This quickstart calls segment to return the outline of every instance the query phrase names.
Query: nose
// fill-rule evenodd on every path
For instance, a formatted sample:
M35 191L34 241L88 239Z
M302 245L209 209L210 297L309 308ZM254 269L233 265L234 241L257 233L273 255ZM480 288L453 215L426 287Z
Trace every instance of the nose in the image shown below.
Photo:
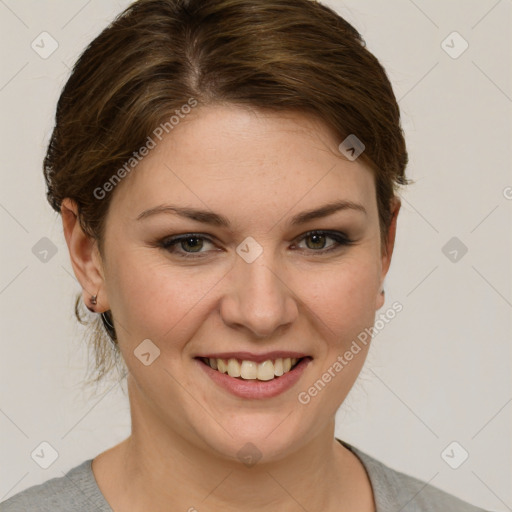
M296 300L284 273L270 266L271 262L269 258L264 257L265 252L251 264L238 257L228 277L228 284L229 290L222 299L220 307L220 313L224 323L232 328L249 330L252 337L267 338L291 325L298 316L298 309Z

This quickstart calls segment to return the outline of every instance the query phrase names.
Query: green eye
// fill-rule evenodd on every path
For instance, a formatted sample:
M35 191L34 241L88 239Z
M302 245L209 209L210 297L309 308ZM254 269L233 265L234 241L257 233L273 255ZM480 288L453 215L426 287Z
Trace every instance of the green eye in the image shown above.
M201 251L205 242L207 243L214 244L207 238L198 234L192 233L165 239L159 243L160 246L172 253L185 258L194 258L193 254L201 254L207 251ZM176 250L181 248L183 252ZM186 256L191 255L193 256Z
M330 238L323 234L315 234L317 233L306 236L304 239L307 243L308 240L312 241L312 246L306 243L309 249L324 249L325 247L325 243L327 238Z
M167 238L159 242L158 246L165 249L170 253L186 259L198 258L210 251L207 250L200 250L205 248L205 243L214 246L214 243L207 237L200 234L188 233L183 235ZM342 232L318 231L310 231L301 236L298 240L297 247L300 243L305 242L306 246L303 250L322 255L332 251L338 250L345 246L355 243ZM334 242L326 246L329 239Z
M307 248L314 252L325 253L341 248L343 246L347 246L353 244L353 241L348 238L347 236L340 232L317 231L313 231L307 233L300 238L298 242L306 241ZM334 243L327 247L325 247L327 238L328 239L334 240ZM311 244L307 243L308 240L311 240Z
M192 248L193 249L189 252L198 252L201 248L203 244L203 240L202 238L193 236L194 237L190 237L184 238L179 241L182 245L180 246L188 252L186 249L187 246Z

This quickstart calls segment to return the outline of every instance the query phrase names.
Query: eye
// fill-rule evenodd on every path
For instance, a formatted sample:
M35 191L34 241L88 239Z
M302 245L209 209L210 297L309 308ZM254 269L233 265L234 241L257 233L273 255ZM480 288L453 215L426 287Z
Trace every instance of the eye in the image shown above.
M200 255L208 251L201 251L205 243L214 245L208 238L200 234L188 233L188 234L167 238L159 242L159 246L165 249L169 252L185 258L201 257ZM178 249L182 249L181 253ZM198 254L198 256L194 256L194 254Z
M158 242L158 246L172 254L187 259L191 259L203 257L210 251L204 249L206 244L215 245L209 238L201 234L191 233L187 234L166 238ZM318 231L310 231L299 238L298 243L294 247L305 241L307 250L320 255L337 250L355 243L342 232ZM326 246L326 243L329 239L334 242Z
M314 252L322 253L322 254L336 250L337 250L344 246L348 246L354 244L353 240L349 239L345 234L341 232L319 231L312 231L303 235L299 240L299 242L306 241L306 247ZM326 247L326 241L330 239L335 242ZM309 239L311 243L307 242Z

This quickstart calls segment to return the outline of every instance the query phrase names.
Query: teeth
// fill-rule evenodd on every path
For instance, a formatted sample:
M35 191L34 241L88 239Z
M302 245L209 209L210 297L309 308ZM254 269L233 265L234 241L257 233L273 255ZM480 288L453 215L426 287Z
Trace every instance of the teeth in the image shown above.
M257 379L258 369L258 364L252 361L250 361L244 360L241 365L240 374L240 376L244 379L250 380Z
M265 381L270 380L274 378L274 365L271 360L267 360L260 364L258 364L257 373L257 379L260 380Z
M232 377L240 377L246 380L254 380L267 381L280 376L290 371L293 366L298 362L298 358L279 358L273 361L267 360L259 364L253 361L244 360L240 363L238 360L233 358L228 360L210 358L206 360L211 368L222 373L226 373Z
M282 358L278 359L274 362L274 372L275 376L280 376L284 374L283 363L283 362Z
M223 359L217 359L217 370L222 373L227 373L227 366Z
M229 359L227 367L227 372L229 376L234 377L240 377L241 375L241 369L240 365L236 359Z

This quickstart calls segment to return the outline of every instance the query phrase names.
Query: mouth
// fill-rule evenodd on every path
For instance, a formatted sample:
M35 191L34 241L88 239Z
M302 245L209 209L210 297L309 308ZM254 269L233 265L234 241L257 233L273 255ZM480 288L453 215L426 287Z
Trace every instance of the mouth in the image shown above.
M248 399L270 399L285 393L296 385L309 365L313 358L303 353L295 352L274 351L263 354L255 354L247 352L240 352L203 354L194 358L196 362L203 371L206 377L210 379L216 386L239 398Z
M276 380L291 372L305 359L312 359L308 356L296 357L278 357L268 358L261 360L262 356L249 358L237 357L227 357L198 357L196 358L213 370L220 373L236 379L246 381L250 380L259 381L267 381Z

